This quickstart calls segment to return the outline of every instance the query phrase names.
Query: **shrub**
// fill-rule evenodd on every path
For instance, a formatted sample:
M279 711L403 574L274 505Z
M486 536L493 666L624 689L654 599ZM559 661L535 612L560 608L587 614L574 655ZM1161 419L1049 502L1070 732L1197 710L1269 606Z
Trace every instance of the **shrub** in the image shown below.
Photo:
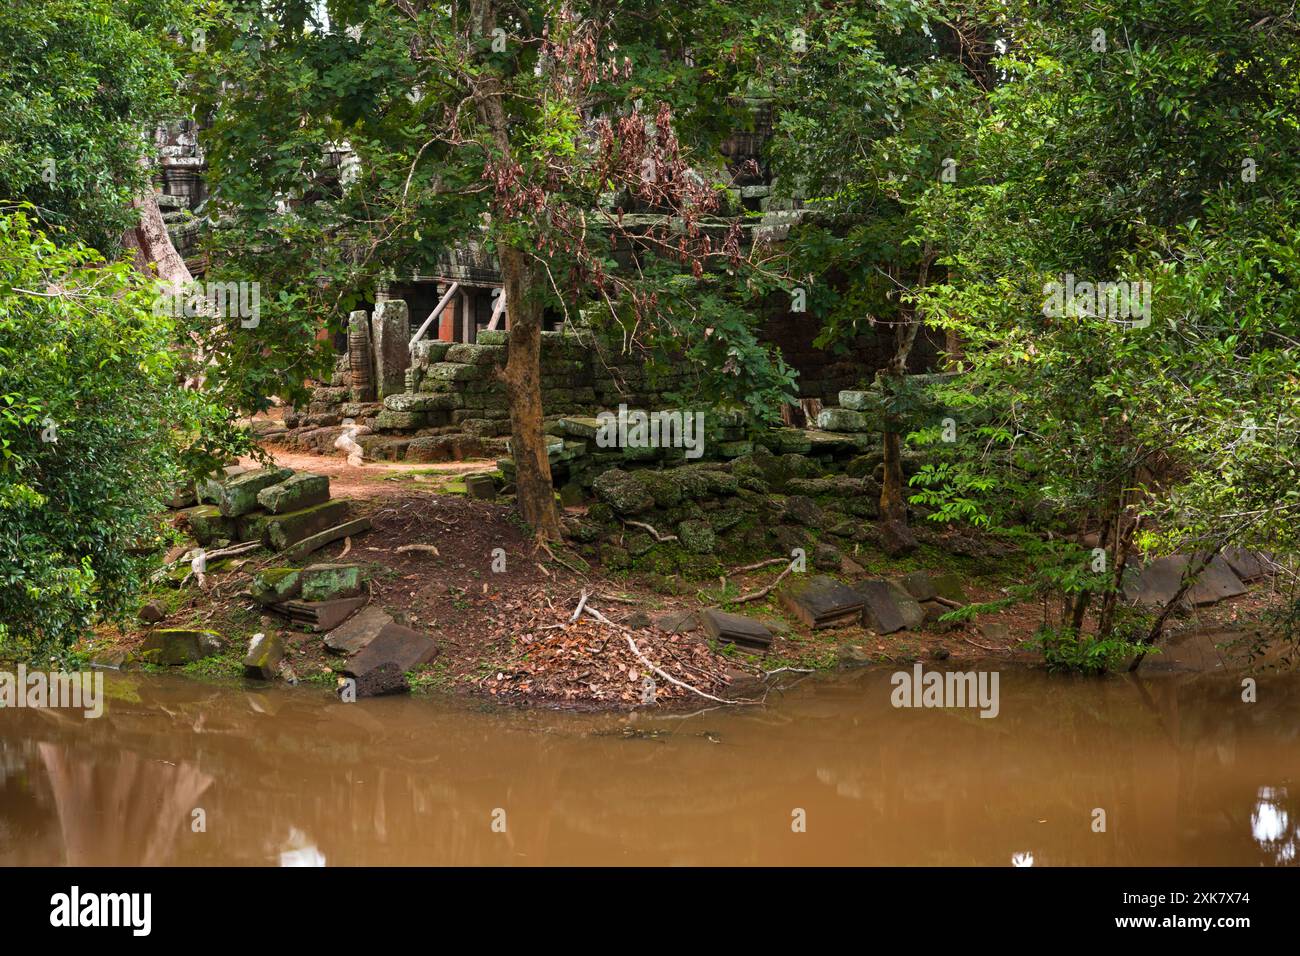
M160 535L151 518L177 479L179 457L197 433L203 408L199 395L178 388L170 320L153 316L151 288L124 264L107 265L95 251L74 242L59 243L35 228L24 211L0 208L0 650L7 654L45 654L69 645L97 619L125 611Z

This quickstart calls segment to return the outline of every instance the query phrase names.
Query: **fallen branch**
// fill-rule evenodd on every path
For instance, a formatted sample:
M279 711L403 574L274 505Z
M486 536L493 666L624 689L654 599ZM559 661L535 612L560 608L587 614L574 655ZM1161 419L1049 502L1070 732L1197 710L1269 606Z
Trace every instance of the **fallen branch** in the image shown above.
M576 622L583 611L589 598L589 594L584 588L577 606L569 619L571 623Z
M415 552L432 554L440 557L440 553L436 546L428 544L406 544L395 549L397 553L408 553Z
M761 569L772 565L789 563L790 558L779 557L736 568L728 572L729 577L739 574Z
M961 602L955 601L936 595L933 600L945 606L956 609L960 609L964 606Z
M625 638L634 655L649 669L670 683L703 697L721 704L734 705L756 704L761 702L748 699L727 700L708 693L676 678L655 664L640 651L627 628L610 620L594 608L588 607L584 610L599 622L624 632Z
M664 535L659 532L652 526L647 523L629 520L625 520L624 524L635 527L641 528L647 531L654 537L657 542L663 543L678 540L677 535Z
M968 637L964 636L961 638L966 642L982 650L999 653L1008 650L1004 648L996 648L981 644Z
M597 599L613 601L618 603L635 604L641 603L638 599L608 594L602 592L592 595Z
M793 567L789 566L770 584L764 588L746 595L739 597L732 601L725 603L739 604L746 603L764 598L776 588L787 575L791 573Z
M350 552L352 545L351 536L346 536L344 540L346 545L337 557L336 560L343 558Z

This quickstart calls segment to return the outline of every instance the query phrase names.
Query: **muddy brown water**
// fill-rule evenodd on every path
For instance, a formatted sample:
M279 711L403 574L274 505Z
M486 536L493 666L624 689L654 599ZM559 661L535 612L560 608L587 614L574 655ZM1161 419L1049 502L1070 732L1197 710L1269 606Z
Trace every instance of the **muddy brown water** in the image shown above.
M108 707L99 720L54 710L0 709L0 864L475 865L620 864L1295 865L1300 841L1300 677L1259 675L1257 702L1243 702L1239 675L1156 672L1141 679L1072 680L992 663L1000 672L1000 713L989 720L970 710L893 708L890 667L804 678L758 708L712 710L691 716L587 715L508 710L430 696L341 703L324 689L207 685L180 677L128 673L107 675ZM1094 832L1095 809L1105 810L1105 832Z

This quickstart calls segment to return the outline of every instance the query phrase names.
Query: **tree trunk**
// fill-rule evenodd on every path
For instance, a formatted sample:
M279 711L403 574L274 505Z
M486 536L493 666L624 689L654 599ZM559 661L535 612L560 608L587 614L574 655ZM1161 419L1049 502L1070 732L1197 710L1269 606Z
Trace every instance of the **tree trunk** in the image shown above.
M1137 643L1145 647L1154 646L1161 636L1168 619L1201 573L1219 553L1226 543L1226 539L1221 541L1196 564L1190 560L1180 582L1179 588L1157 617L1148 634ZM1144 650L1139 652L1128 668L1129 672L1134 672L1139 668L1148 652Z
M498 248L510 314L509 352L504 377L510 409L512 433L511 450L516 468L517 499L524 519L540 540L558 540L562 537L543 429L543 413L540 378L541 309L526 297L529 270L523 252L504 246Z
M916 541L908 527L907 508L902 460L902 423L887 412L882 437L883 463L883 479L879 503L885 548L888 553L896 555L906 553L916 548ZM906 315L906 321L895 328L895 350L890 362L882 372L891 385L898 385L905 376L907 363L922 321L921 311L914 307ZM927 245L919 267L916 288L924 287L927 281L929 267L933 254Z
M528 294L532 285L532 270L523 251L500 242L497 247L510 316L509 354L504 376L510 408L512 432L511 449L516 467L517 500L524 520L531 526L538 541L559 540L562 536L546 449L540 379L541 308ZM502 160L511 161L512 150L500 76L488 70L478 76L473 86L476 107ZM496 22L494 4L487 0L473 0L470 14L481 36L490 36Z
M155 195L151 189L147 194L136 198L131 204L140 211L140 222L135 228L127 231L123 238L123 248L132 255L135 268L142 273L166 283L168 292L177 293L193 281L191 273L170 239Z

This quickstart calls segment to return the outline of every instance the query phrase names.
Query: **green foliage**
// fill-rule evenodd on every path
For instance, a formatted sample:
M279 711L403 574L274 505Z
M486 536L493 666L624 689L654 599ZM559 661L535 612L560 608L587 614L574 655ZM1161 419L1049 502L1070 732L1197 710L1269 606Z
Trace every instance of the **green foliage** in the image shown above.
M153 316L151 290L124 264L106 264L94 251L70 241L60 244L35 228L26 212L10 210L0 215L0 639L11 653L45 653L80 636L97 618L126 611L160 535L152 519L180 475L180 458L207 410L196 393L178 390L171 322Z
M1031 640L1025 643L1025 648L1042 654L1049 671L1075 673L1090 676L1102 675L1121 666L1144 649L1137 644L1117 637L1102 638L1089 635L1079 635L1067 629L1045 629L1039 631Z
M955 183L937 183L915 198L915 210L949 275L919 296L929 319L962 342L964 375L932 390L957 421L958 442L945 445L922 433L930 463L916 476L914 502L927 505L936 520L962 519L994 528L1024 522L1059 531L1109 525L1116 513L1145 522L1135 546L1161 552L1234 543L1295 552L1300 504L1300 368L1298 364L1300 263L1300 127L1295 114L1300 38L1293 9L1279 3L1188 6L1171 0L1119 0L1106 3L974 3L964 11L1009 41L983 114L973 116L955 150L965 157ZM1069 275L1081 283L1137 279L1149 283L1150 314L1125 316L1090 307L1084 296L1052 310L1053 286ZM1106 50L1093 49L1094 30L1105 30Z
M426 272L455 246L489 254L509 245L524 251L536 266L529 301L576 319L582 309L649 346L649 358L693 364L701 397L734 403L768 418L788 395L792 374L756 335L760 312L749 308L748 274L714 274L701 294L678 281L693 270L668 255L640 260L621 274L634 277L635 295L609 296L593 279L594 270L617 271L606 211L630 198L608 181L600 165L595 121L620 121L638 101L651 118L662 103L672 110L672 131L703 176L719 175L721 140L749 118L736 93L743 91L753 46L738 42L734 28L743 15L722 2L586 2L559 7L549 2L496 5L505 49L492 50L492 36L478 36L467 3L403 10L377 0L269 5L256 0L215 0L199 9L191 25L205 30L207 49L187 60L188 86L200 114L213 117L203 136L210 162L211 209L218 217L207 249L217 277L259 279L265 299L285 306L232 350L220 351L211 379L233 405L258 411L272 387L285 398L299 397L302 381L323 372L329 351L310 331L338 331L349 310L372 298L377 283ZM599 37L598 48L558 67L575 83L580 73L594 68L595 83L583 97L564 96L550 80L556 64L539 60L544 26L551 41L562 42L579 28ZM472 86L489 81L503 84L514 170L498 167L501 152L472 96ZM493 181L506 174L530 203L507 214L494 201ZM591 247L575 251L563 228L579 218ZM344 144L356 157L345 173L335 163Z
M148 172L142 164L151 146L153 126L170 109L179 79L172 60L177 47L167 36L164 28L183 11L187 0L10 0L0 21L0 200L30 201L41 218L109 254L116 248L124 230L137 222L130 201L148 185Z

